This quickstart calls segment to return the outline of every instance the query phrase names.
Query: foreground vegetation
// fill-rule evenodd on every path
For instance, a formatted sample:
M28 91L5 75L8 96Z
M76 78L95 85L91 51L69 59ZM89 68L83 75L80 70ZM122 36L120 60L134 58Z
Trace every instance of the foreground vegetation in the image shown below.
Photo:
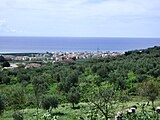
M115 119L130 120L135 119L142 120L159 119L159 110L160 102L159 98L160 78L160 47L148 48L150 49L129 51L123 55L114 57L89 59L82 59L71 62L46 63L40 67L27 69L23 68L19 68L12 70L4 69L0 71L0 116L2 120L8 120L13 118L16 120L36 120L40 119L51 120L49 119L58 120L102 120Z

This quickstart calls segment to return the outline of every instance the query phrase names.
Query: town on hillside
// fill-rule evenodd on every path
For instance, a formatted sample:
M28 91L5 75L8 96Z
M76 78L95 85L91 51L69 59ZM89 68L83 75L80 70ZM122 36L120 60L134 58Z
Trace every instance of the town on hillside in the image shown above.
M37 53L10 53L0 54L0 68L13 69L13 68L22 67L22 66L26 68L30 68L37 67L41 66L42 63L53 62L51 63L60 62L72 62L78 59L96 58L103 58L111 56L115 56L122 55L125 53L123 52L108 52L110 51L104 52L99 51L95 52L55 52ZM2 64L4 61L9 61L10 65L8 66L6 66ZM29 62L26 62L27 61Z

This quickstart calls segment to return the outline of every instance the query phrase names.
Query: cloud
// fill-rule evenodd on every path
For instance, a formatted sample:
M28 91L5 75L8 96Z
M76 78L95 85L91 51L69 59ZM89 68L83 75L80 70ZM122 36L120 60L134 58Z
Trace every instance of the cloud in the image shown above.
M95 36L105 36L107 32L111 35L108 36L114 36L118 33L122 33L122 36L130 33L134 36L134 32L144 35L144 31L147 31L146 34L154 34L158 31L160 31L160 0L1 0L0 9L0 17L3 16L8 20L1 20L0 25L0 30L8 32L14 32L20 28L24 30L27 35L30 34L56 35L54 36L67 34L71 36L76 34L78 37L78 33L81 36L86 35ZM152 33L149 29L151 28L156 30L156 31L152 30ZM123 33L121 31L123 28ZM136 30L134 29L139 28Z
M17 33L22 31L18 31L13 28L7 23L6 19L0 19L0 31L2 32L13 33Z
M159 9L160 1L158 0L111 0L22 0L7 0L7 2L4 2L4 0L2 0L2 6L6 6L7 9L20 9L25 12L29 12L33 11L33 13L36 13L41 12L47 15L50 15L59 16L63 15L63 17L69 16L74 18L77 17L95 16L95 17L99 16L110 17L114 16L118 16L123 15L121 16L134 15L145 15L147 16L158 15L156 14L160 15L160 7Z

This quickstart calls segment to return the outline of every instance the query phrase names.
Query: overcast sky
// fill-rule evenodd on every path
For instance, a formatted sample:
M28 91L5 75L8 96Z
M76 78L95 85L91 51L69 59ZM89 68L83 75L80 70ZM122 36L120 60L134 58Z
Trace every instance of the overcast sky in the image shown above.
M62 36L83 37L160 37L160 0L0 0L0 36L57 36L64 37Z

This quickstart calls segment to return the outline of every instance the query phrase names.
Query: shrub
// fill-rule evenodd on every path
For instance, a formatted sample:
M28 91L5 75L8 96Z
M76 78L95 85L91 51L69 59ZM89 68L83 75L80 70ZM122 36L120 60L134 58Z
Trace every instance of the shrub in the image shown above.
M5 104L2 98L2 96L0 96L0 116L2 114L5 108Z
M140 95L145 97L150 101L152 102L152 106L154 109L154 102L157 98L159 94L159 87L160 87L159 83L153 80L149 80L145 81L141 84L140 85L138 90L140 91L138 91Z
M22 113L18 111L14 111L13 115L13 119L16 120L24 120L23 113Z
M10 63L6 61L4 61L2 65L2 67L10 67Z
M57 108L58 106L58 102L59 104L58 99L58 98L54 96L48 96L44 97L44 98L42 102L42 106L44 110L45 109L49 111L47 112L51 112L53 108Z
M74 105L79 103L80 99L80 94L78 90L74 87L73 86L67 95L67 100L71 103L72 103L74 109Z

